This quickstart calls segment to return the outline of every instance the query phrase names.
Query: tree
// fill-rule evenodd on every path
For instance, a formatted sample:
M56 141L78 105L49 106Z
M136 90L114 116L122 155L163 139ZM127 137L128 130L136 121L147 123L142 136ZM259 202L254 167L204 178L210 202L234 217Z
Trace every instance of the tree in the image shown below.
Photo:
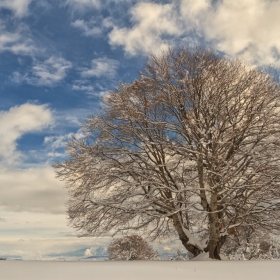
M152 260L155 254L152 247L148 244L148 242L144 240L141 236L137 235L134 235L130 236L126 236L119 238L116 239L111 242L107 250L109 254L109 260Z
M195 256L208 250L210 258L220 259L219 252L228 235L237 234L239 227L249 227L265 231L279 231L279 184L280 174L279 155L280 134L279 85L266 72L244 65L240 60L230 60L217 54L213 50L186 47L175 50L171 49L160 56L150 55L144 71L140 73L140 77L130 84L122 84L104 98L105 107L101 114L89 118L83 125L85 139L73 139L68 144L69 160L54 165L58 177L66 183L70 198L68 202L68 213L71 225L86 235L110 232L143 232L153 240L174 234L178 236L185 248Z
M242 259L246 260L259 259L279 259L280 255L280 243L278 240L277 236L257 231L250 227L243 228L242 225L238 230L238 234L229 237L226 243L222 249L223 254L227 256L230 259L236 259L234 260Z
M275 259L279 259L280 257L280 246L279 241L271 239L272 238L266 237L266 239L261 241L262 240L251 240L248 242L242 242L237 249L237 250L228 255L229 259L236 260L240 259L245 260L254 260Z

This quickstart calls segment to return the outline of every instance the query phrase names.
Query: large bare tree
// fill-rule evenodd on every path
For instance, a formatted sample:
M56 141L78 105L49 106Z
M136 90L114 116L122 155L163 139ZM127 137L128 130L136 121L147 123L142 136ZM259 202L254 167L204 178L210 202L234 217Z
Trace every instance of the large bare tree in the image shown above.
M279 213L280 199L279 195L280 163L279 143L280 133L279 85L267 74L259 69L247 66L238 60L230 60L217 54L211 49L187 48L171 49L159 56L151 55L141 76L130 84L122 84L104 99L105 107L100 115L90 117L83 125L85 135L84 139L74 139L68 143L69 160L54 165L59 178L65 181L69 192L68 211L69 219L72 226L86 235L110 232L116 233L141 232L152 238L160 238L172 234L176 234L186 249L196 256L201 252L208 251L210 258L219 259L219 251L229 234L238 234L238 227L257 228L261 230L279 231Z

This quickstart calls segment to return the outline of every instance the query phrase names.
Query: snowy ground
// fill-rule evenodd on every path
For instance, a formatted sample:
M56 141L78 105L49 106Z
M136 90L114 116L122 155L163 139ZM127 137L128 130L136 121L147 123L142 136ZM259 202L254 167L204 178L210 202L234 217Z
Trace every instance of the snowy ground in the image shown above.
M1 280L31 280L35 279L46 280L85 280L89 279L93 280L108 280L112 279L123 280L129 279L130 280L149 280L192 279L197 280L201 279L206 280L210 279L221 280L221 279L234 280L250 279L259 280L269 279L270 280L279 279L280 271L280 261L138 261L116 262L104 261L106 262L64 262L30 261L0 261Z

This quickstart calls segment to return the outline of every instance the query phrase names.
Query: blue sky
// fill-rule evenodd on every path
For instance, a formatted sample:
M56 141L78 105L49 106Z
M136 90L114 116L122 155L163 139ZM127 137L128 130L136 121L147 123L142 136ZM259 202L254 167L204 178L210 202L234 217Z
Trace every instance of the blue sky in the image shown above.
M86 255L94 254L95 249L106 245L112 240L110 236L99 238L76 238L75 232L67 226L64 204L68 197L62 183L54 178L54 172L51 166L53 162L63 160L65 143L74 134L79 137L80 123L89 115L96 114L102 105L101 99L109 90L113 90L119 81L130 82L137 77L146 60L147 55L152 52L158 54L169 46L200 44L213 47L228 57L238 57L250 64L264 67L270 65L278 70L280 63L279 53L280 49L280 2L269 0L212 0L145 1L127 0L0 0L0 194L0 255L15 255L27 259L87 248ZM162 250L177 250L178 243L166 241L161 246Z

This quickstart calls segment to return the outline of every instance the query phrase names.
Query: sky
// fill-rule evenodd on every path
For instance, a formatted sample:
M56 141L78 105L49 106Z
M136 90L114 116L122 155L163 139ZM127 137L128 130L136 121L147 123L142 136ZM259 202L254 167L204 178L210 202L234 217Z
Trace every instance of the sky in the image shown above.
M159 54L170 46L192 46L201 45L214 48L229 58L238 57L248 64L264 67L270 66L277 70L280 66L280 1L272 0L169 0L102 0L0 0L0 256L16 257L24 259L43 259L51 255L64 255L65 252L84 251L83 256L92 256L107 246L112 239L110 235L99 237L77 238L77 233L67 225L66 207L67 193L63 183L56 179L52 164L65 159L65 144L73 134L77 137L81 136L80 123L85 121L87 117L98 113L102 108L102 98L120 82L131 83L143 68L149 53ZM170 252L177 249L179 243L175 240L152 245L160 251Z

